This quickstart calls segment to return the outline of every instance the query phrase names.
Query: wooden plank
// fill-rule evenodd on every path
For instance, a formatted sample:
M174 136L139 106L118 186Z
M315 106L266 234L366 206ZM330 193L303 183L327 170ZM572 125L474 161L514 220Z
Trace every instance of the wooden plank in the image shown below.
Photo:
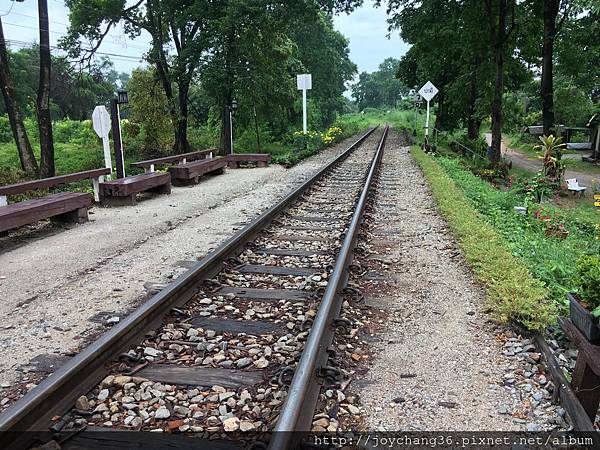
M227 388L236 389L241 387L257 385L264 380L260 371L246 371L231 369L223 369L207 367L191 367L162 364L155 364L145 367L135 375L156 382L160 382L179 385L190 386L210 387L214 385L219 385Z
M594 426L569 384L557 360L545 340L539 334L535 336L535 342L542 354L551 373L553 382L563 404L573 422L574 427L576 431L588 432L595 431ZM559 322L563 319L559 318Z
M329 253L322 251L310 251L306 250L284 249L263 248L261 249L254 250L253 249L254 253L268 255L280 256L301 257L308 257L322 255L326 255Z
M211 153L215 153L219 151L217 147L208 149L164 157L154 159L135 162L130 164L131 167L142 168L147 168L153 165L158 165L172 163L181 161L185 160L192 161L199 159Z
M570 319L559 318L559 324L562 329L570 340L575 344L579 351L584 353L587 357L588 363L590 367L595 373L600 374L600 346L591 344L572 322Z
M121 429L94 427L89 427L84 431L80 432L60 444L61 450L171 450L243 450L245 446L234 440L218 440L199 438L191 434L179 434L148 432L134 432ZM157 427L161 426L157 422Z
M332 227L321 227L301 226L283 225L279 228L296 231L304 231L325 232L329 232L336 231L336 228Z
M305 216L291 215L286 217L290 218L289 219L298 221L313 222L339 222L342 220L338 218L333 218L314 216Z
M220 317L216 318L196 317L192 319L191 324L194 328L202 328L206 330L212 330L221 333L239 334L243 333L256 336L261 335L286 333L288 329L281 324L273 322L264 321L235 320Z
M293 242L297 241L314 242L332 242L334 239L324 237L316 236L289 235L277 235L273 236L269 236L269 239L277 240L282 241L288 241Z
M219 289L214 295L221 295L234 294L236 297L253 300L270 301L288 300L293 301L305 301L309 299L311 293L307 291L287 289L268 289L246 288L232 287L226 286Z
M9 195L13 195L34 190L45 189L64 184L68 184L77 181L87 179L96 178L101 176L111 174L110 169L105 168L86 171L37 180L3 186L0 186L0 195L6 196Z
M90 195L86 193L63 192L36 199L29 200L13 204L0 208L0 231L5 231L25 225L34 223L40 220L54 217L74 211L87 208L92 204L92 199Z
M252 274L271 274L275 275L298 276L309 276L322 272L318 269L279 266L257 265L247 265L235 269L241 273Z
M189 180L226 167L228 162L227 158L209 158L202 160L193 162L169 167L169 171L173 179L178 179Z
M170 173L152 172L100 183L100 196L127 196L163 186L170 185L171 178Z

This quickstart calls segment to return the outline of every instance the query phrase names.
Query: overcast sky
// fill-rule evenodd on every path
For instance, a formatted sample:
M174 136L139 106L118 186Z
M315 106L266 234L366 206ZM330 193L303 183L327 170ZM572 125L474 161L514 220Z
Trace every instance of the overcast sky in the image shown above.
M358 65L359 71L374 71L385 58L390 57L400 58L408 48L399 38L396 32L390 39L386 39L387 31L385 8L374 8L372 0L364 0L366 5L349 15L342 15L335 18L335 27L349 39L351 59ZM38 41L37 18L37 2L29 1L14 3L9 0L0 0L0 12L4 26L5 37L14 50ZM128 72L141 64L141 56L148 48L148 38L143 36L133 41L127 38L121 29L117 28L111 32L99 50L111 58L117 70ZM56 45L67 29L68 19L68 11L62 0L48 0L49 10L51 45ZM57 54L60 52L56 49L52 51Z

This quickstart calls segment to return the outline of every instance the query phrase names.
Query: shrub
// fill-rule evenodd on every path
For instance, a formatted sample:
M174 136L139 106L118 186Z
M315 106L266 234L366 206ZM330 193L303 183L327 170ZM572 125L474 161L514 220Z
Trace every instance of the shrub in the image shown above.
M581 300L585 302L596 317L600 317L600 256L596 255L584 255L579 260L577 264L577 272L576 281L580 288L579 293Z

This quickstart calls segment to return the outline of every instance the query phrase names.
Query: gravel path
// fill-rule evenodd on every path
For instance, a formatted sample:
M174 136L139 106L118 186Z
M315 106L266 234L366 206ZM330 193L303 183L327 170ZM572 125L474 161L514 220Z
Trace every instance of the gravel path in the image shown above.
M523 429L523 425L514 422L508 412L515 401L504 386L505 367L510 364L484 313L484 294L465 265L444 221L437 212L421 171L408 153L408 147L400 147L398 134L392 133L385 151L380 186L376 199L375 227L371 230L370 247L389 263L383 271L387 281L371 281L371 289L366 292L372 305L388 312L390 318L376 334L375 354L371 368L359 385L364 414L370 430L450 430L470 431Z
M124 315L154 291L187 270L192 264L285 194L349 145L350 139L332 147L288 170L280 166L250 169L228 170L226 174L208 178L195 187L174 188L171 196L160 196L140 202L134 207L110 208L94 207L88 224L59 227L46 223L31 229L22 229L0 240L0 314L3 319L0 329L0 343L4 350L0 356L0 381L2 388L8 388L18 377L20 367L39 355L74 353L80 348L82 337L104 330L107 321Z

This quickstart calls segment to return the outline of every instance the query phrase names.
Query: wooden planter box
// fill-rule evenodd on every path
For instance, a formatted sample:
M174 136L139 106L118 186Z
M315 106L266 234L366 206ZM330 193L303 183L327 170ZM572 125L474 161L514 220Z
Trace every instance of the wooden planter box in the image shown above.
M572 293L567 293L566 296L570 303L570 318L573 323L592 344L600 344L600 328L598 324L598 319L591 314L587 309L583 307Z

